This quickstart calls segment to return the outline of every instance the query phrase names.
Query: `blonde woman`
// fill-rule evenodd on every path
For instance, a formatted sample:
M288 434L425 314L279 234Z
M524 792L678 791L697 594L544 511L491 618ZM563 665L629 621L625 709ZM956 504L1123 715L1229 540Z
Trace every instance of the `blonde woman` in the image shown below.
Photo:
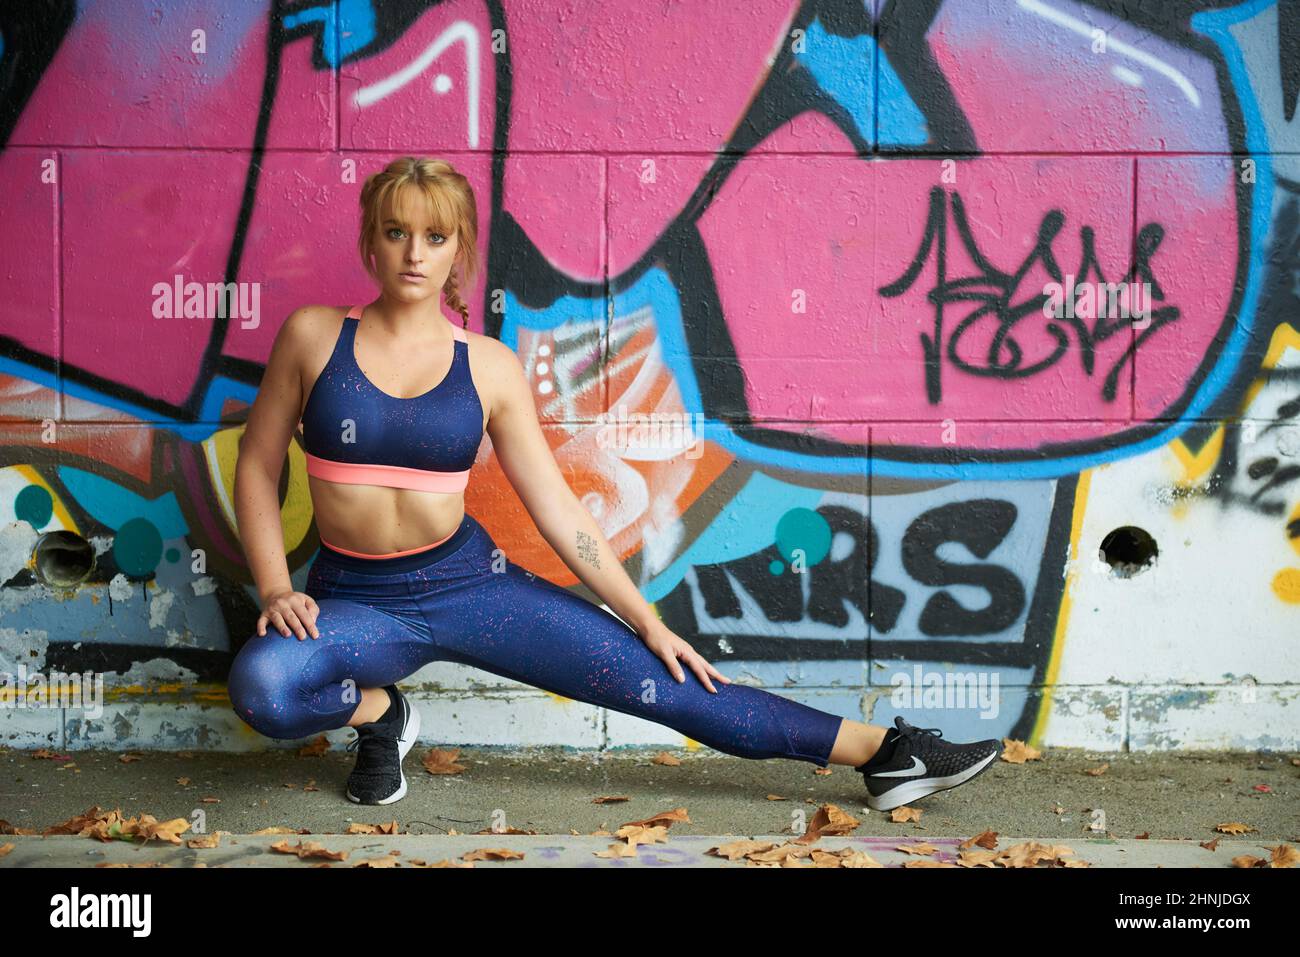
M498 341L468 331L468 310L461 297L477 273L477 211L469 181L445 161L404 156L368 178L361 192L360 254L380 293L368 305L300 308L287 319L276 338L241 444L236 480L236 513L242 542L263 606L255 634L236 655L229 678L231 705L246 724L274 739L296 739L348 725L356 729L359 754L345 791L352 802L388 805L408 790L401 764L419 734L419 717L395 684L431 661L455 661L587 703L657 721L722 752L754 759L777 757L854 766L865 775L870 806L883 810L964 782L989 766L1001 747L996 739L959 747L897 719L893 730L851 721L763 690L733 684L653 614L592 517L568 487L538 424L530 387L514 351ZM485 430L499 462L541 533L570 568L615 614L505 559L483 526L464 510L464 490ZM278 484L286 450L300 421L320 546L302 593L292 589L281 531ZM439 294L463 318L459 328L444 317Z

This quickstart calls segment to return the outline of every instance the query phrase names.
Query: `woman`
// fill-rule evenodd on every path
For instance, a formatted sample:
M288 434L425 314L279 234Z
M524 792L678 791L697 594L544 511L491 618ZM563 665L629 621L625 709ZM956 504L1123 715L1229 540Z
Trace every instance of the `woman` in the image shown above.
M996 739L958 747L897 718L894 730L850 721L757 688L734 685L653 614L594 520L568 487L539 426L530 387L514 351L497 340L468 332L468 309L460 297L478 270L475 197L466 178L445 162L404 156L368 178L361 192L360 254L381 292L371 304L349 308L304 307L291 314L277 335L241 444L236 477L236 521L263 607L255 634L236 655L229 678L230 699L241 720L271 738L296 739L346 725L356 728L359 753L346 790L352 802L383 805L402 799L408 787L400 764L419 734L419 717L394 684L433 660L460 662L561 695L655 721L725 753L752 758L778 757L850 765L865 774L871 807L883 810L966 781L988 767L1001 747ZM547 542L615 614L507 560L484 528L464 510L464 487L485 430L507 477ZM301 593L291 585L281 532L278 482L288 444L300 420L320 549ZM439 291L463 320L459 329L441 311Z

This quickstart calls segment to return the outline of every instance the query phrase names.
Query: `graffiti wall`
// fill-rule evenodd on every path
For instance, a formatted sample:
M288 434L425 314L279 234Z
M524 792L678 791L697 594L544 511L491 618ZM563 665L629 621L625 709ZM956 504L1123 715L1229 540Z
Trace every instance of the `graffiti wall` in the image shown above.
M0 741L20 747L283 747L245 727L230 710L224 678L260 613L233 519L233 477L239 438L279 324L299 305L365 303L376 294L355 253L360 184L397 154L441 155L469 175L477 194L485 272L470 295L471 328L509 344L523 361L554 456L660 617L730 676L863 721L941 726L947 738L1010 736L1042 745L1146 749L1300 747L1300 133L1300 18L1289 2L1088 0L764 0L652 4L562 0L240 0L39 0L0 7L0 276L0 671L105 675L103 714L31 706L17 682L1 690ZM676 731L443 662L408 680L439 741L468 744L683 744ZM465 503L516 562L591 597L534 528L484 440ZM318 548L300 442L292 442L281 475L282 528L296 588ZM687 442L644 440L644 422L674 423Z

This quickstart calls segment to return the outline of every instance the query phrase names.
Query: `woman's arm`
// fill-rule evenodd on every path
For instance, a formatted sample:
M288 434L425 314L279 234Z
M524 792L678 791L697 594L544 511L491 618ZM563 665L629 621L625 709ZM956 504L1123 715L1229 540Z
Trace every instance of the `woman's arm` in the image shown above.
M502 468L544 538L580 580L594 592L662 658L679 682L685 680L676 659L685 661L710 691L715 691L708 676L731 683L689 645L665 626L631 580L592 515L579 501L563 477L538 422L532 391L517 356L508 346L489 338L494 386L487 430Z
M264 606L272 596L293 592L284 545L278 486L285 455L297 424L302 395L299 365L306 324L304 308L293 312L279 330L239 444L234 491L236 518L240 540L260 598ZM284 621L301 637L311 624L295 621L289 612Z

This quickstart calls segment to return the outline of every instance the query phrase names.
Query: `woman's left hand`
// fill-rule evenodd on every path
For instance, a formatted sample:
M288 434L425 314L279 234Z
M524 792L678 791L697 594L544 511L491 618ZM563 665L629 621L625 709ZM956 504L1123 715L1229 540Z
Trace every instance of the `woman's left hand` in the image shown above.
M709 679L710 675L726 685L732 681L721 674L688 643L673 632L660 621L649 626L648 632L640 637L656 655L662 659L678 682L685 682L685 677L679 659L689 665L701 682L711 693L718 693Z

